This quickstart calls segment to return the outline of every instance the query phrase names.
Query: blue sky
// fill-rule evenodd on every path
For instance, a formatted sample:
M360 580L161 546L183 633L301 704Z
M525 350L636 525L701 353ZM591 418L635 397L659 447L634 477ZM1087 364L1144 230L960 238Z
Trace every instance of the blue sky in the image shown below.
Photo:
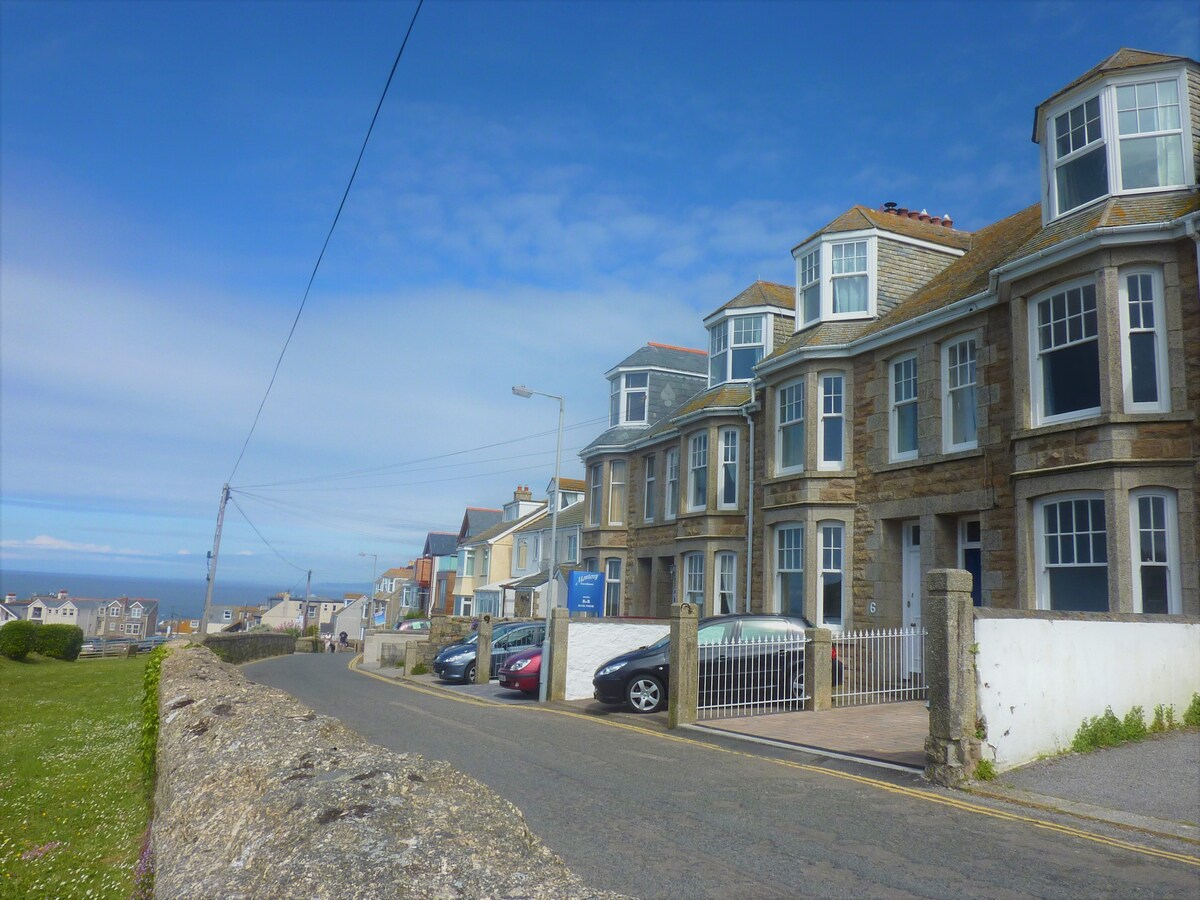
M852 204L892 200L978 228L1037 200L1038 167L1030 136L1035 105L1121 46L1200 57L1200 16L1194 3L476 3L427 0L401 63L355 185L258 428L232 483L245 489L227 515L220 571L228 577L293 584L299 566L325 582L363 580L376 553L383 568L417 555L428 529L457 529L465 505L499 506L519 483L541 490L552 473L554 403L513 397L508 387L519 382L567 397L566 475L582 474L574 451L599 431L606 408L605 370L648 340L703 347L702 318L757 278L794 283L790 248ZM0 562L4 568L202 578L220 492L249 428L412 11L411 3L1 3L0 12Z

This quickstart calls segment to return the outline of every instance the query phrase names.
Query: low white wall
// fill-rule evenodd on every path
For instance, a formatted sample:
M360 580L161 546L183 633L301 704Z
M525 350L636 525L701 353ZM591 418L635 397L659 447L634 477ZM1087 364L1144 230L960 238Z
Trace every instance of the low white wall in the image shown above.
M370 666L378 666L381 661L382 652L381 648L383 644L406 644L410 642L428 640L429 636L428 632L368 632L363 649L363 664Z
M987 720L987 748L1001 770L1068 748L1084 718L1101 715L1108 706L1121 718L1134 706L1143 707L1148 725L1158 704L1174 704L1177 721L1200 686L1200 623L1093 621L1006 618L976 618L978 713Z
M670 632L668 623L600 621L573 621L569 623L567 649L567 663L565 700L592 698L594 691L592 682L596 668L613 657L653 643Z

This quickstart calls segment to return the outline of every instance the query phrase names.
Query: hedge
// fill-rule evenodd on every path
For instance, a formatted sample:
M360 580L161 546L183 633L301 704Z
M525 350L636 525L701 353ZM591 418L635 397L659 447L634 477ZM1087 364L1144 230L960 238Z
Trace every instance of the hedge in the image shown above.
M0 654L10 659L17 660L22 660L34 649L35 635L38 624L28 620L13 620L0 627Z
M76 661L82 648L84 637L82 629L78 626L66 624L42 624L34 633L34 651L44 656L67 661Z

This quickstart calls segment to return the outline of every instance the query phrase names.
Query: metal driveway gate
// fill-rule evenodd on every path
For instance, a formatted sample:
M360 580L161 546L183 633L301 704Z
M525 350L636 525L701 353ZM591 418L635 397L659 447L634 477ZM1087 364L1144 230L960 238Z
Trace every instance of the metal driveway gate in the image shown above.
M808 640L800 633L715 643L701 643L698 648L699 689L697 711L699 719L735 715L747 715L802 710L808 697L804 682L804 651Z
M923 699L928 699L928 688L925 676L925 651L927 630L922 627L851 632L833 635L833 644L842 667L842 680L833 687L833 705L837 707Z

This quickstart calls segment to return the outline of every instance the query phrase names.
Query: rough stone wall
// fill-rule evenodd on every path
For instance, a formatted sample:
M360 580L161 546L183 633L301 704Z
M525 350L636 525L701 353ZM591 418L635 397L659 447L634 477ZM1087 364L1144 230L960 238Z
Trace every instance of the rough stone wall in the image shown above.
M289 634L255 633L251 634L243 633L228 634L218 633L205 636L202 643L225 661L234 664L294 653L297 646L297 639Z
M157 897L284 898L470 897L583 898L616 896L587 888L527 827L519 810L483 785L442 763L373 746L332 718L318 715L283 692L247 682L236 669L219 661L208 650L180 649L164 659L160 689L160 724L154 841Z

